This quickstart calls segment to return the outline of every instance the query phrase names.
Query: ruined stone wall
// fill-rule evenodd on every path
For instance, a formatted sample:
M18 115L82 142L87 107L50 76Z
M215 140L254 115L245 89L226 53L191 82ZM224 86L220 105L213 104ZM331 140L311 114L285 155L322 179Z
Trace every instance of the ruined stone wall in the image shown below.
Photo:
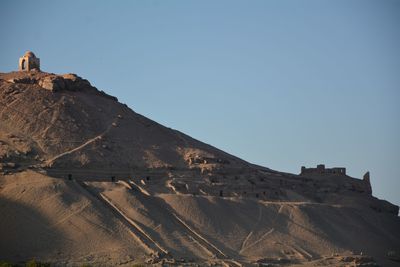
M325 168L325 165L321 164L314 168L307 168L303 166L301 168L301 175L311 174L318 174L322 175L326 174L341 175L346 175L346 168L340 167L329 168Z

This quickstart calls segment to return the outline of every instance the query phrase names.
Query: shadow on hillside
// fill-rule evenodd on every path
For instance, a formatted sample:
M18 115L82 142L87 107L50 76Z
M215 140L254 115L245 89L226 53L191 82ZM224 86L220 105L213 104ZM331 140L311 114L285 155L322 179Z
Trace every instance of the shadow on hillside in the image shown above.
M58 253L57 248L62 247L64 240L63 235L55 228L51 226L49 220L29 206L0 196L0 260L4 260L16 263L22 261L26 261L34 258L39 259L45 258L51 255Z

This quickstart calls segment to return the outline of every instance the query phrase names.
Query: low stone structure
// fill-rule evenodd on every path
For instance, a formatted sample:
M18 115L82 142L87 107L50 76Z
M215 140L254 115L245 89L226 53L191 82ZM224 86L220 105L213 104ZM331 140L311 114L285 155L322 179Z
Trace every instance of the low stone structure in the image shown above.
M27 51L24 55L24 56L19 59L19 71L28 71L35 70L40 71L40 59L36 57L34 53L30 51Z
M307 168L304 166L301 167L301 171L300 175L315 174L319 174L338 175L346 175L346 168L340 167L329 168L325 168L325 166L324 164L320 164L315 168Z

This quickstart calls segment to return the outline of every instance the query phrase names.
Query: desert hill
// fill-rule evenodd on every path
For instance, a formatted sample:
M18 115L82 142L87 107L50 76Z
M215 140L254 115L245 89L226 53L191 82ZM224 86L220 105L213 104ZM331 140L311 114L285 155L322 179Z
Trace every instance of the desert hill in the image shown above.
M222 165L226 162L236 167L245 167L250 165L243 161L189 137L177 131L165 127L134 112L125 105L119 103L116 98L99 91L90 85L88 81L71 74L60 76L39 72L15 72L1 75L2 83L2 103L7 103L8 112L4 109L2 121L3 127L12 132L18 132L31 148L33 153L53 168L72 167L99 169L116 169L129 171L133 169L158 168L187 168L194 164L191 160L195 161L205 158L213 158L216 162L210 162L209 166ZM109 158L107 167L104 164L103 157Z
M74 74L59 75L37 71L0 73L0 213L0 260L23 261L34 257L60 265L74 266L85 263L108 266L148 262L154 264L211 264L237 266L244 265L309 265L316 264L338 266L379 263L384 266L396 266L396 254L400 246L398 207L386 201L373 197L369 178L359 179L336 173L289 174L254 165L172 129L163 126L133 111L115 98L95 88L86 80Z

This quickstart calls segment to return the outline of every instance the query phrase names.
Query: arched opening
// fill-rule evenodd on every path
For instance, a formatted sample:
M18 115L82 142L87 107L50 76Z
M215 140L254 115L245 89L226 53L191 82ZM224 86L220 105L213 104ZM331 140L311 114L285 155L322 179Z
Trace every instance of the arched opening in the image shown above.
M22 59L21 65L21 69L24 70L26 69L26 60L24 59Z

